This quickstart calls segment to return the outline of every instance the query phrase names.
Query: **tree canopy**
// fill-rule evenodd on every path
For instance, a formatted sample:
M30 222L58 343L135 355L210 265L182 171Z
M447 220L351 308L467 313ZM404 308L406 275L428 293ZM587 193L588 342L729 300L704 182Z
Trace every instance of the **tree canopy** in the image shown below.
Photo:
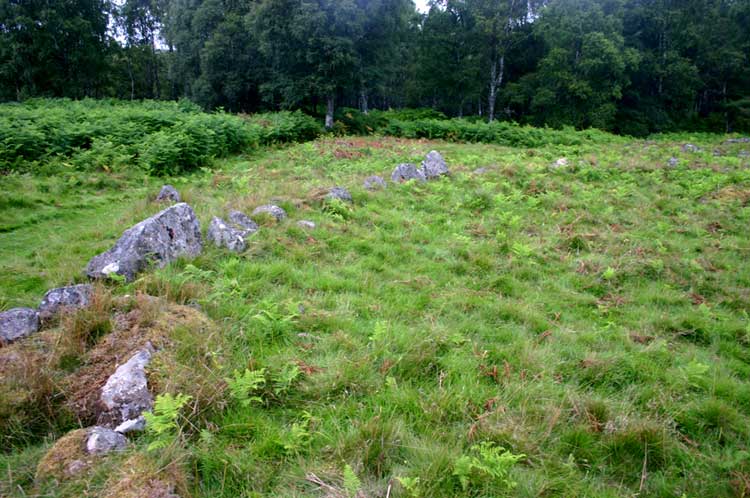
M63 0L0 0L0 100L21 100L33 96L82 97L114 97L130 99L189 99L208 109L220 108L241 112L297 108L326 117L331 126L336 108L430 107L452 116L473 116L551 126L594 127L634 135L681 129L726 131L750 129L750 0L431 0L428 13L419 13L411 0Z

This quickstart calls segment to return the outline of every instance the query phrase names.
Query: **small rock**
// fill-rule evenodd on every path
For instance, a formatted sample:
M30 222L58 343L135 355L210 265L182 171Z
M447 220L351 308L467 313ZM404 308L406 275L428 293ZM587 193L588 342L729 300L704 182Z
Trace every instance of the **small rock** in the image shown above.
M109 453L113 451L120 451L125 449L127 445L127 439L120 433L104 427L96 426L88 430L88 436L86 442L86 449L87 453L97 455Z
M250 231L254 232L259 230L259 226L251 219L243 213L239 211L234 210L230 212L228 217L230 222L246 231Z
M412 180L416 180L419 182L425 182L426 178L424 172L416 167L414 164L408 163L403 163L396 166L391 176L391 180L395 183L400 183Z
M444 159L438 152L433 150L428 153L425 160L421 164L422 171L426 179L432 179L444 176L451 174Z
M346 202L352 203L353 201L352 197L349 191L342 187L332 187L326 197L326 199L337 199Z
M746 150L741 150L738 154L739 157L750 157L750 151Z
M387 183L382 177L375 175L365 178L363 183L363 187L368 190L372 190L385 189L387 188Z
M177 203L181 202L181 198L179 192L171 185L164 185L161 189L156 199L158 201L172 201Z
M694 144L686 143L680 149L684 152L697 153L702 151L702 149L695 145Z
M124 434L131 432L142 431L144 430L146 425L146 421L143 416L139 416L138 418L127 420L117 426L114 430L119 433Z
M482 167L475 169L473 172L473 174L478 175L482 175L487 173L488 171L488 169L484 167Z
M108 410L108 415L111 425L118 426L123 422L140 417L142 412L150 410L153 405L153 398L148 389L145 369L151 358L153 348L149 347L139 351L135 354L124 364L118 367L114 373L110 376L102 389L100 398L102 403Z
M287 215L284 209L276 205L265 205L257 207L252 214L254 216L266 214L273 216L277 221L281 221L286 218Z
M134 280L137 273L145 269L151 264L162 267L181 256L197 256L202 250L200 224L192 208L183 202L172 206L128 229L110 250L96 256L89 262L86 272L90 278L104 278L114 273L123 276L129 281Z
M678 159L675 157L670 157L667 162L668 166L672 167L676 167L679 163L679 159Z
M551 166L551 167L555 169L559 168L563 168L567 167L569 163L568 159L563 157L556 160Z
M207 235L207 239L214 242L217 247L225 247L231 251L236 252L241 252L245 250L246 244L243 231L237 230L229 226L221 219L217 217L213 217L208 229Z
M728 144L749 143L750 143L750 137L741 137L739 138L734 138L728 139L723 143Z
M39 314L36 309L26 308L15 308L10 310L0 313L0 343L10 343L38 331L40 322Z
M39 315L42 320L48 320L64 309L69 309L84 308L89 306L93 290L93 286L89 284L80 284L71 286L58 288L48 291L43 298L39 307Z
M314 229L316 228L316 224L312 221L306 220L301 220L297 222L297 225L301 227L301 228L310 229Z

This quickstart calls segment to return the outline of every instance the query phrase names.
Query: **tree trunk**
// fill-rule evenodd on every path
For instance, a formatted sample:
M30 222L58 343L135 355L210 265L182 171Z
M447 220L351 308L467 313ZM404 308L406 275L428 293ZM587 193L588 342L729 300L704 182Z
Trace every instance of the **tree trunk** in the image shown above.
M333 128L334 122L334 102L335 98L332 94L327 96L327 104L325 122L325 128L329 130Z
M369 111L368 104L368 98L366 92L364 88L362 88L360 92L360 109L363 114L367 115Z
M495 119L495 109L497 93L497 90L502 83L504 75L504 63L505 65L504 54L499 59L499 63L493 61L490 70L490 84L488 102L488 121L491 122Z

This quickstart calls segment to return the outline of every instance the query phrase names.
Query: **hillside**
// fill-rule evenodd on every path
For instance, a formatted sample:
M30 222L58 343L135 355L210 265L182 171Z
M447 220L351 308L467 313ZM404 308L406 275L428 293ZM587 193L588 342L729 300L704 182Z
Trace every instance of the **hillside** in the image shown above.
M140 145L101 140L112 154L96 163L89 147L14 163L0 179L0 309L35 307L50 288L85 282L88 260L112 247L125 230L172 205L155 199L163 183L172 184L199 219L204 243L201 254L139 273L132 283L117 277L96 281L89 306L47 319L38 333L0 347L0 496L362 497L436 496L747 496L750 491L750 347L749 298L750 144L721 135L659 136L647 141L597 135L514 146L384 136L321 136L309 142L287 144L255 135L220 153L207 152L205 164L157 176L142 160ZM89 427L103 422L98 390L117 367L144 349L152 357L145 370L157 407L144 432L128 433L122 451L82 456ZM239 254L213 245L205 236L212 218L237 210L249 214L266 203L283 207L288 217L252 216L259 225ZM442 154L452 174L427 181L390 182L391 173L399 163L420 163L432 149ZM373 174L388 180L386 189L366 190L362 181ZM349 190L353 203L325 198L334 185ZM171 131L157 131L149 146L169 140ZM223 122L216 125L233 131L234 116Z

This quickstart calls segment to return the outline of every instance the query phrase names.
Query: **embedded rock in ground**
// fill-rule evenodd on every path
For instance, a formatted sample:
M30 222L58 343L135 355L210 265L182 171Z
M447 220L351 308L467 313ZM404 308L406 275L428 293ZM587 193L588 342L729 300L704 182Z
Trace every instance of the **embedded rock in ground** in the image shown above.
M105 418L110 423L106 425L119 426L124 422L139 418L143 412L151 409L153 405L153 398L148 389L145 368L148 364L152 355L152 349L149 344L146 348L137 352L124 364L117 368L114 374L110 376L102 389L100 399L107 411Z
M679 164L679 160L678 159L674 157L670 157L667 162L669 167L675 167Z
M89 431L85 429L76 429L58 439L42 458L37 465L35 478L36 482L52 479L60 481L72 478L82 473L93 463L93 459L86 451L86 444Z
M36 310L29 308L16 308L0 313L0 344L5 343L10 343L38 331L40 321L39 314Z
M317 225L313 222L308 220L301 220L297 222L297 225L301 227L302 228L311 229L315 229Z
M353 201L352 197L349 191L342 187L332 187L326 196L326 199L337 199L346 202L352 203Z
M382 177L375 175L365 178L363 183L363 187L368 190L372 190L385 189L387 188L387 183Z
M703 150L697 146L693 144L687 143L682 146L682 151L685 152L695 153L700 152Z
M425 178L430 179L437 178L441 176L450 175L450 172L444 159L438 152L433 150L428 153L425 160L421 164L421 168Z
M285 219L287 215L284 209L278 206L274 205L264 205L256 208L252 213L253 216L264 215L269 215L273 217L278 221Z
M725 140L725 144L749 143L750 143L750 137L741 137L739 138L733 138Z
M567 158L562 157L556 160L551 166L554 169L563 168L567 167L569 163Z
M120 433L104 427L98 426L88 429L88 436L86 442L86 449L87 453L96 455L110 453L108 452L124 450L127 445L127 439Z
M478 175L482 175L487 173L488 171L489 170L485 167L481 167L476 169L473 171L473 174Z
M233 228L229 226L220 218L214 217L211 222L207 234L207 239L213 242L218 247L225 247L231 251L236 252L241 252L245 250L246 246L244 232Z
M139 417L135 419L131 419L124 422L117 426L114 430L119 433L124 434L131 432L142 431L144 430L146 425L146 421L143 416L139 416Z
M171 201L179 203L181 199L179 192L171 185L164 185L161 189L156 199L158 201Z
M111 249L91 259L87 268L87 275L92 278L101 278L114 274L122 275L129 281L134 280L137 273L145 269L151 264L162 267L181 256L196 256L202 251L202 242L199 222L192 208L183 202L172 206L126 230L121 237Z
M79 308L83 308L89 306L93 290L93 286L89 284L81 284L53 289L47 292L41 302L39 309L39 315L42 320L47 320L51 318L61 311Z
M259 226L251 219L243 213L239 211L234 210L230 212L228 217L230 222L248 232L254 232L259 230Z
M420 182L425 182L426 178L424 172L416 167L414 164L408 163L403 163L396 166L396 167L392 173L391 178L394 183L399 183L411 180L416 180Z

